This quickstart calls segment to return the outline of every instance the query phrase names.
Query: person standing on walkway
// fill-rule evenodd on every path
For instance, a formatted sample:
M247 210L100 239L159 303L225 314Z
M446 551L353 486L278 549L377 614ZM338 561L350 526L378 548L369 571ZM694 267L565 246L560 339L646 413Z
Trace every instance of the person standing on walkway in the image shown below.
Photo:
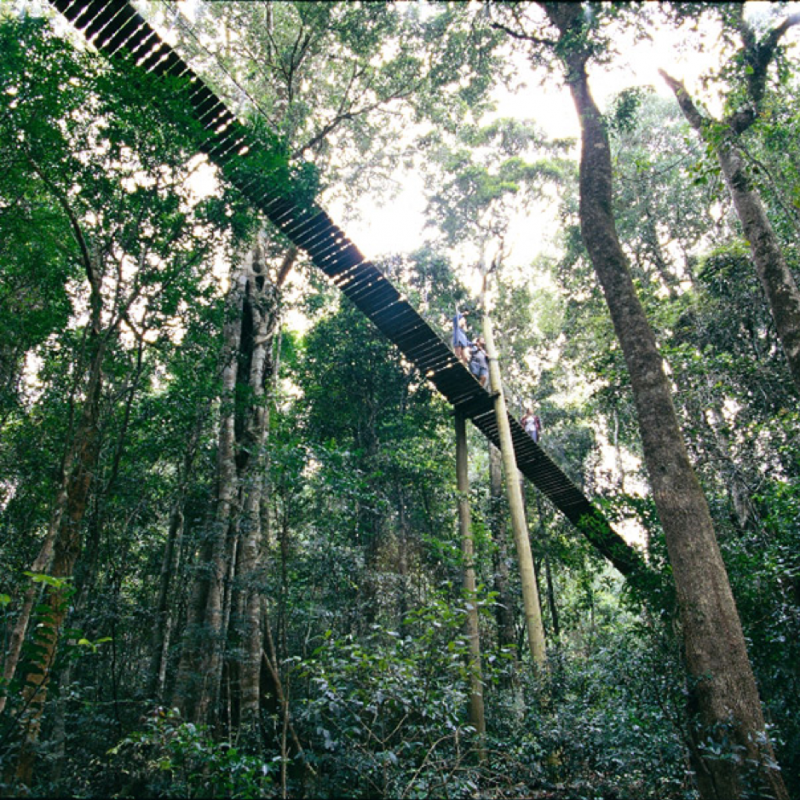
M525 414L520 421L525 430L533 440L534 442L538 443L540 439L542 426L541 421L538 415L534 414L532 409L528 408Z
M485 387L488 379L489 370L488 369L488 357L486 353L484 339L478 336L471 348L471 357L469 363L470 372L475 376L483 387Z
M465 364L469 364L470 358L470 354L469 350L471 343L466 332L466 316L469 312L465 310L461 312L457 312L453 319L453 348L456 356Z

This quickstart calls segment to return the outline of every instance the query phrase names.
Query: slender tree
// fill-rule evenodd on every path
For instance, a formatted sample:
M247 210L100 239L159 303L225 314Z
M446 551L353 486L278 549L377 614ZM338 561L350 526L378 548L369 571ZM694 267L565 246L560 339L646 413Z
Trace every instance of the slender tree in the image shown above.
M784 255L782 246L774 230L751 173L744 144L745 134L754 126L762 112L769 70L776 60L781 40L790 29L800 23L800 14L789 14L762 36L744 18L744 2L724 5L723 19L731 15L741 39L741 47L732 60L741 73L734 76L736 90L727 105L734 108L721 121L702 113L682 83L662 70L660 73L674 93L685 118L716 155L751 253L758 277L769 303L778 336L796 388L800 392L800 289Z
M468 452L467 447L466 420L463 415L457 413L455 419L456 447L456 464L459 522L462 545L463 569L463 585L467 609L467 617L465 623L465 631L469 644L470 703L469 708L470 721L481 738L485 735L486 730L482 679L478 605L475 576L474 547L469 500ZM485 752L481 743L481 760L485 759Z

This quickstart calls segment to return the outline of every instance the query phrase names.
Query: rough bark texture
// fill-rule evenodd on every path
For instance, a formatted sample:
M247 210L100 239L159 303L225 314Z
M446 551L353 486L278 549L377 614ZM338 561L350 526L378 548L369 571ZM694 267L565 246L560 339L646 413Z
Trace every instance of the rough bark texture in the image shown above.
M97 460L99 442L98 425L100 396L102 388L102 364L105 351L104 341L97 341L98 335L93 331L90 337L95 343L87 390L79 423L74 436L69 472L65 472L62 490L64 501L63 512L58 511L58 527L54 542L54 549L50 575L61 580L71 578L81 549L81 529L87 506L89 491ZM23 693L24 709L21 715L22 744L15 777L25 786L31 785L38 737L61 629L68 610L69 589L67 583L60 586L47 586L44 602L49 611L42 619L42 626L36 638L40 648L36 664L23 678Z
M235 284L230 294L226 321L223 332L222 397L218 435L216 511L202 544L188 615L186 632L178 673L174 702L185 717L194 722L210 722L219 687L222 663L223 585L227 572L228 540L228 523L236 497L235 428L234 396L237 370L237 355L240 343L243 296L242 286Z
M758 194L752 187L741 150L731 141L720 147L717 152L722 171L745 235L749 243L757 274L769 303L776 328L796 388L800 391L800 291L784 257L780 245Z
M664 531L677 592L684 639L691 708L695 724L692 755L703 800L734 800L745 795L746 768L742 753L760 765L760 779L773 797L789 799L778 771L770 766L775 758L766 736L759 695L747 654L743 633L705 498L688 457L671 398L671 389L653 334L637 296L617 234L612 211L612 162L603 119L589 91L585 55L574 52L565 56L569 85L581 124L580 211L582 236L604 293L625 358L633 390L645 458L655 502ZM575 35L582 24L582 9L578 4L545 4L545 9L564 39ZM727 741L725 758L709 758L701 746L710 740Z
M218 721L224 681L227 712L223 715L230 725L254 726L259 719L262 663L261 574L263 567L265 476L265 452L269 421L266 387L273 372L272 349L278 318L278 293L298 254L294 247L288 251L273 281L268 274L265 244L260 238L241 260L235 272L224 333L222 400L218 435L217 494L215 518L200 559L180 668L176 700L184 714L196 722L211 723Z
M28 630L35 601L41 590L39 583L32 582L23 596L19 615L11 632L9 648L4 661L3 678L7 686L15 676L20 658L23 643ZM30 568L33 573L46 573L50 567L55 542L67 500L66 486L62 485L58 492L54 509L51 515L46 536L39 553ZM1 695L0 700L0 714L5 709L7 695ZM71 469L71 458L69 468Z
M244 435L241 449L248 453L248 457L240 460L239 474L242 510L240 559L237 574L237 587L240 593L242 613L237 623L243 656L239 666L240 718L243 725L252 726L257 722L259 713L262 637L260 576L263 565L264 533L261 514L266 488L264 469L269 420L269 410L266 396L268 383L273 372L272 351L275 331L279 320L278 307L278 294L298 252L292 248L287 254L274 284L267 278L265 253L258 243L248 258L249 273L246 306L251 323L247 343L242 342L249 355L250 365L247 382L252 398L245 412Z

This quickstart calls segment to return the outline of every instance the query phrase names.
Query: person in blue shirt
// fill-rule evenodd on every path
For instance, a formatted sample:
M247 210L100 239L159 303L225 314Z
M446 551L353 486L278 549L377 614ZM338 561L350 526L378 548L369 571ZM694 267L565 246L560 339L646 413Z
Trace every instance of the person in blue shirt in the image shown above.
M456 356L466 364L469 364L470 358L470 353L469 349L471 344L466 332L466 316L469 312L465 310L462 312L457 312L453 319L453 348Z

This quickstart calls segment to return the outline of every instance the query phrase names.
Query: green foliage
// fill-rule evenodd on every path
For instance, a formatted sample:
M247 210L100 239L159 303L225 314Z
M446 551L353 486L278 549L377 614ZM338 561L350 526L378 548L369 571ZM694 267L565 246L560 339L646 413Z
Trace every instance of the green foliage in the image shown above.
M647 91L638 86L621 91L614 101L614 108L610 115L609 128L622 133L629 133L637 128L637 117L643 98L647 95Z
M552 716L547 715L537 724L541 745L545 751L559 753L552 772L570 781L572 796L593 798L605 791L615 791L620 798L692 797L686 774L681 764L685 746L681 739L682 701L680 663L673 648L666 650L654 636L641 636L635 630L616 627L603 636L603 643L592 649L589 658L567 649L554 669L550 687Z
M769 718L773 725L771 733L779 763L784 764L785 777L791 790L799 783L794 763L800 744L797 662L800 657L800 616L797 610L800 597L800 526L800 495L794 483L769 480L753 497L757 522L744 531L722 526L721 546L747 637L752 660ZM795 426L797 420L787 423Z
M108 752L107 770L116 775L116 781L108 780L106 785L112 797L237 798L257 798L276 795L274 784L280 756L267 761L227 742L217 742L208 729L182 721L175 711L158 708L146 717L144 729L130 734Z
M458 634L464 616L442 601L416 611L407 623L418 631L413 637L376 626L360 641L327 639L310 658L296 667L310 682L310 695L299 717L313 746L313 765L319 774L315 794L321 797L421 797L458 795L477 791L477 774L473 765L477 742L464 716L469 689L465 667L467 644Z
M560 185L571 170L562 157L566 142L548 142L532 121L523 122L503 119L484 127L463 126L456 137L448 138L435 133L426 138L423 145L429 150L430 172L427 178L430 187L428 205L429 226L435 225L450 245L469 241L479 248L492 237L502 238L508 228L511 216L529 208L533 201L542 197L545 186Z
M511 566L509 603L519 623L519 587L512 556L499 565L486 510L486 453L473 441L471 477L488 729L483 765L466 712L468 695L461 550L455 531L451 419L422 377L317 275L301 304L312 325L304 334L284 332L280 384L272 412L262 520L266 566L258 578L288 706L281 707L273 679L263 671L260 739L236 738L236 651L225 666L218 728L198 728L162 709L145 715L157 586L172 522L180 519L169 602L174 612L162 696L173 691L191 583L215 498L220 333L226 317L218 279L207 266L215 246L241 241L262 222L229 187L197 204L184 190L199 132L179 100L179 84L151 82L128 63L115 71L91 53L76 54L38 21L0 25L0 555L9 578L0 595L5 647L17 613L16 600L32 580L71 605L43 722L36 793L54 796L278 797L284 765L289 796L685 799L694 797L685 765L685 699L670 589L656 583L627 590L576 531L530 492L529 513L543 599L548 591L549 673L533 675L523 656L497 646L495 571ZM303 201L315 195L319 176L374 180L397 164L401 101L440 126L422 144L446 179L433 215L454 242L495 227L548 186L562 191L563 253L525 266L498 290L496 317L514 405L538 404L547 450L596 496L614 522L636 518L647 533L649 563L668 577L664 537L641 474L636 420L620 350L579 237L574 165L530 124L506 120L474 125L499 68L489 14L527 14L527 6L439 4L426 15L417 4L204 3L197 30L214 29L220 59L193 53L218 86L228 85L222 69L245 86L261 149L235 166L236 179L297 188ZM686 127L670 107L642 89L621 94L609 119L616 173L615 212L636 283L669 363L689 447L709 498L785 777L797 794L800 562L796 403L744 244L731 233L710 151L686 150ZM98 428L99 451L85 520L83 558L71 581L23 572L37 554L52 510L64 452L82 399L89 281L78 232L100 260L104 326L123 313L123 298L138 297L124 337L109 338ZM755 178L787 243L797 228L796 105L791 76L784 71L765 97L763 118L747 134ZM451 311L466 298L450 253L429 248L379 265L448 337ZM623 7L589 3L581 35L565 45L602 59ZM38 674L51 606L41 603L23 654L23 674ZM14 683L0 735L7 746L23 705ZM631 460L624 477L605 461L607 440ZM288 753L281 755L285 719L294 725L304 756L286 734ZM151 96L163 90L163 115L153 116ZM6 749L3 774L16 755Z
M392 171L403 155L402 131L413 116L457 123L472 109L484 106L498 62L492 51L498 37L490 31L469 24L461 10L434 5L421 14L414 5L385 3L362 4L287 2L267 6L229 2L200 5L190 33L179 38L178 49L201 68L203 76L228 104L252 121L265 136L276 136L296 165L294 179L313 185L317 174L322 176L326 189L351 204L354 186L390 186ZM148 9L158 22L184 30L189 24L181 17L162 20L162 8ZM257 171L250 170L249 179L259 180Z

